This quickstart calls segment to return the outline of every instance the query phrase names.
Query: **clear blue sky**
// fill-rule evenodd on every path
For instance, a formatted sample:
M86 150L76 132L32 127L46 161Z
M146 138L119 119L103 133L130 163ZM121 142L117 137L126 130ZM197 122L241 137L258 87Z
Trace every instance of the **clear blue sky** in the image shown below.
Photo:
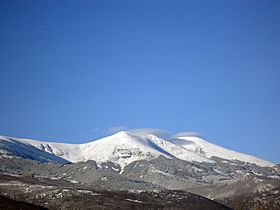
M274 161L280 163L280 11L280 0L236 0L232 1L218 0L181 0L143 0L139 1L123 0L74 0L54 0L42 1L0 0L0 117L0 134L12 136L73 143L84 142L107 135L120 127L126 129L147 127L167 129L173 132L194 131L203 133L206 138L219 145Z

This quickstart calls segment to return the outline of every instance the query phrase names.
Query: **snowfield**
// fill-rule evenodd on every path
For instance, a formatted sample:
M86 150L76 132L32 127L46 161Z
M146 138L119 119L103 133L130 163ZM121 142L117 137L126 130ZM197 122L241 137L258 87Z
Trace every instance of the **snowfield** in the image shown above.
M184 148L190 151L192 151L203 156L204 157L209 158L214 157L218 157L224 159L233 160L237 160L241 161L255 164L260 166L267 167L265 166L272 167L276 165L266 160L265 160L249 155L233 151L219 146L206 141L200 137L196 136L181 136L174 139L176 140L171 140L173 143L179 145Z
M211 163L215 162L211 157L217 157L230 160L237 160L254 164L266 167L272 167L276 165L265 160L249 155L233 151L208 142L200 137L196 136L182 136L171 139L164 139L159 137L154 134L150 134L122 131L110 136L84 144L71 144L51 142L47 142L27 139L22 139L3 136L0 136L0 155L28 158L46 162L50 161L62 163L71 162L78 162L90 160L94 160L99 164L109 161L120 165L122 168L132 162L140 160L148 160L156 158L162 155L168 158L175 158L192 162L207 162Z

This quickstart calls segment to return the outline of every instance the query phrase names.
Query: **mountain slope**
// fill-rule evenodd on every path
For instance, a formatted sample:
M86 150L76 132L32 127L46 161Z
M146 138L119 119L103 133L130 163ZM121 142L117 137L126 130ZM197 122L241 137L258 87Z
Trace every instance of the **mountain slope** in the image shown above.
M274 164L270 162L248 155L232 151L213 144L195 136L181 136L171 140L161 138L153 134L142 134L122 131L113 135L98 140L83 144L71 144L39 141L26 139L22 139L0 136L0 154L11 156L17 156L46 162L47 160L59 162L77 162L90 160L94 160L99 164L109 161L120 165L122 168L127 165L135 161L144 160L149 160L163 156L170 159L175 158L192 162L201 162L212 163L216 162L210 157L219 157L224 159L235 160L252 163L262 166L272 167Z
M12 151L8 154L13 155L19 154L24 152L24 148L19 148L15 145L25 145L30 147L34 147L34 150L41 150L49 154L49 153L67 160L71 162L77 162L90 160L94 160L100 164L104 162L110 161L118 164L122 167L134 161L145 159L151 159L156 158L162 155L168 158L177 158L189 161L206 162L214 162L193 152L152 135L141 135L128 132L118 132L120 133L91 142L83 144L70 144L47 142L25 139L20 139L8 137L0 137L0 149ZM12 140L15 144L8 148L3 146L6 142ZM36 159L34 156L30 159Z
M28 141L25 141L13 138L7 137L0 137L0 158L2 154L2 156L15 157L19 157L27 159L37 160L41 162L52 162L63 163L67 163L70 162L63 158L52 153L47 152L28 143Z
M157 158L161 155L170 158L177 158L190 161L205 162L214 162L210 160L183 148L179 146L173 144L165 140L159 138L153 135L141 135L128 132L120 132L116 134L96 141L81 145L81 149L83 154L86 159L95 160L99 163L109 161L120 164L122 167L136 160L149 159Z
M266 160L265 160L249 155L233 151L216 145L206 141L200 137L199 136L191 135L180 135L173 139L172 138L171 142L184 148L190 151L192 151L207 158L216 157L229 160L238 160L244 162L252 163L260 166L267 167L272 167L276 165Z
M70 209L84 210L127 209L129 210L134 209L148 209L152 210L167 209L177 210L182 209L195 210L199 209L216 210L230 210L230 208L211 200L200 196L183 191L159 190L145 191L100 190L91 185L77 184L70 185L69 183L47 178L41 178L21 176L13 176L0 174L0 192L5 192L6 199L4 200L0 195L0 203L0 209L36 209L31 207L29 208L22 208L25 206L19 205L11 205L17 200L28 202L53 210ZM7 201L7 198L12 199ZM38 207L37 209L42 209Z

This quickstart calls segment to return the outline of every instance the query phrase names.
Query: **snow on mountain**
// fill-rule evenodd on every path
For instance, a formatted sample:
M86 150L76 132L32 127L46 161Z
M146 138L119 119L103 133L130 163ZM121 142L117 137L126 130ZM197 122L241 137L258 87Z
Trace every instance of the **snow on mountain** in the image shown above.
M214 162L210 160L185 149L153 135L136 134L122 131L113 135L98 140L83 144L68 144L51 142L47 142L25 139L21 139L11 138L16 142L34 147L72 162L77 162L81 161L94 160L99 163L110 161L118 164L122 167L134 161L145 159L149 159L156 158L162 155L168 158L177 158L189 161L206 162ZM9 139L6 137L2 137L1 140Z
M264 160L251 156L232 151L215 145L195 136L184 136L171 140L167 140L159 137L154 134L122 131L113 135L87 143L81 144L71 144L39 141L35 140L6 137L0 137L0 154L15 156L38 160L44 159L59 162L66 162L64 161L77 162L90 160L94 160L99 164L103 162L111 161L123 167L132 162L145 159L147 160L156 158L162 155L168 158L176 158L188 161L205 162L215 162L209 158L215 156L226 159L235 159L246 162L254 163L261 166L274 166L274 164Z
M131 133L125 132L119 132L119 133L88 143L79 145L81 146L82 153L85 158L89 160L89 159L94 160L100 163L108 161L111 161L118 164L122 167L134 161L138 160L155 158L161 155L166 156L164 157L172 158L172 154L168 153L168 152L157 147L150 142L148 137L144 136L135 135Z
M162 139L154 135L148 135L149 138L152 143L163 149L171 154L176 158L188 161L205 162L215 162L206 157L205 159L205 157L195 153L195 152L188 150L187 149L180 146L172 143L172 142L165 140Z
M54 155L53 153L47 152L39 148L37 148L28 143L24 140L13 138L8 137L0 136L0 158L1 156L10 157L19 157L29 159L37 160L41 162L49 162L66 163L70 163L67 160L59 156ZM25 140L28 141L33 141L31 140Z
M227 149L206 141L202 138L200 136L194 135L190 134L192 135L180 135L178 136L174 139L170 140L171 142L197 154L198 154L207 158L216 157L218 157L224 159L233 160L237 160L250 163L253 163L260 166L267 167L271 167L275 166L275 164L265 160L249 155L237 152Z

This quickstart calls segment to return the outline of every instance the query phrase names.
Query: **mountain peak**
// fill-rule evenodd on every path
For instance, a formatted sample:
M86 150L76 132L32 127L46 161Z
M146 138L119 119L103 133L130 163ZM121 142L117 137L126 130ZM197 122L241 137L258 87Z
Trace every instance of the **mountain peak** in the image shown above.
M131 133L127 131L120 131L116 133L111 136L118 137L126 137L131 136Z
M208 142L202 138L200 134L194 133L182 133L175 135L175 138L171 139L157 136L157 132L136 131L121 131L113 135L84 144L72 144L48 142L8 137L0 137L0 154L9 154L12 156L18 156L15 154L26 153L24 149L28 149L34 159L37 153L32 151L44 150L43 151L59 157L71 162L77 162L81 161L94 160L98 163L101 163L109 161L116 163L123 167L132 162L145 159L146 160L156 158L162 155L167 158L176 158L191 162L206 162L211 163L215 162L211 157L218 157L227 160L237 160L251 163L263 166L274 166L274 164L256 157L236 152ZM22 144L27 145L26 147L21 146Z

